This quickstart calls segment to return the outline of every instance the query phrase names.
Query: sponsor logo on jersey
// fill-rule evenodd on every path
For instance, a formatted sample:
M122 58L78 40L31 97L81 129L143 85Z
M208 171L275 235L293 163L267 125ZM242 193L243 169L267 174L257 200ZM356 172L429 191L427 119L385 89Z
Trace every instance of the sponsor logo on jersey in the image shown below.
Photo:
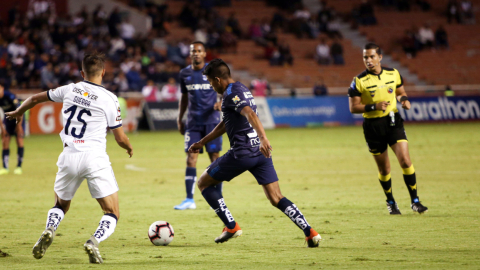
M90 107L91 101L89 101L83 98L75 96L73 100L73 102L86 107Z
M232 101L236 104L240 101L240 99L237 94L233 99L232 97Z
M243 92L243 93L245 97L245 98L249 99L247 98L253 98L253 96L248 90L247 92Z
M74 93L76 93L88 98L94 101L96 101L98 98L98 96L90 93L84 90L74 87L72 91Z
M211 90L211 88L210 84L189 84L191 85L186 85L187 90L191 91L194 90Z
M369 91L371 96L372 97L376 96L375 95L376 90L372 90L374 91Z
M393 88L391 87L389 87L388 92L389 94L393 93Z
M208 81L207 76L206 75L202 75L202 77L204 81Z
M85 141L83 140L74 139L74 141L72 142L77 143L85 143Z

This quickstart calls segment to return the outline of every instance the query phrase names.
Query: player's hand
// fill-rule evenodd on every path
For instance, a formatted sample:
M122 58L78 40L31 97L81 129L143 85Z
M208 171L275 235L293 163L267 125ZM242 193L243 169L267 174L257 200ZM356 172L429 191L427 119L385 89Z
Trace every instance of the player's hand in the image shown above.
M203 148L204 144L200 141L198 142L197 142L191 145L188 150L189 153L199 153L202 148Z
M126 153L129 155L130 159L133 155L133 149L129 149L129 151L128 149Z
M402 104L402 108L408 110L410 109L411 105L409 101L407 100L405 101L404 101L400 104Z
M267 158L271 158L272 154L271 153L273 150L272 145L271 147L269 140L267 138L263 138L261 139L260 140L260 150L263 155Z
M215 109L213 110L221 111L221 102L217 102L215 103L213 108Z
M390 102L381 101L383 102L376 103L376 110L378 110L385 111L386 109L390 104Z
M24 114L20 114L16 109L15 111L5 113L7 119L10 120L14 120L15 118L16 122L16 123L20 123L22 121L23 115Z
M181 119L178 119L177 121L177 125L178 129L182 136L183 135L185 134L185 125Z

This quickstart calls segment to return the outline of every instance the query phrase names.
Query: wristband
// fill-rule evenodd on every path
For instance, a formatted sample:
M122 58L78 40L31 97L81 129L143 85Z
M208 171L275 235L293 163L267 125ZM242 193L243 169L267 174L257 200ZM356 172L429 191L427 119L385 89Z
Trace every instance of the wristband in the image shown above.
M400 99L400 103L404 101L407 101L408 99L408 97L406 96L402 96Z
M375 111L376 109L376 105L375 103L373 104L365 105L365 112Z

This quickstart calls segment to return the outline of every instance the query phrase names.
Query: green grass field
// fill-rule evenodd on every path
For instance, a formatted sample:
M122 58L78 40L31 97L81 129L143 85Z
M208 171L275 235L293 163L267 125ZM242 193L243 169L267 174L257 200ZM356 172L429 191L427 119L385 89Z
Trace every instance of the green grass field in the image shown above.
M283 129L266 131L274 149L273 156L283 194L297 204L309 222L323 237L320 248L309 250L304 242L303 233L279 210L271 206L253 177L248 172L224 185L225 202L244 231L243 236L223 244L215 244L213 239L221 233L223 225L196 189L197 210L175 211L172 207L185 198L184 181L185 159L182 136L175 132L129 134L134 148L134 157L130 160L122 149L116 146L112 136L108 135L108 150L119 186L121 218L114 234L99 246L105 261L104 265L88 265L88 258L83 249L83 244L95 230L102 213L96 201L90 197L86 183L80 187L68 213L58 229L54 242L42 260L35 260L30 251L44 229L47 211L54 205L53 185L57 169L56 160L63 148L58 135L27 137L23 176L9 175L0 177L0 249L9 255L0 257L0 269L83 269L87 268L124 269L480 269L480 123L407 125L407 134L410 140L410 151L417 174L419 196L430 212L420 216L411 212L408 192L402 179L402 172L391 150L393 191L403 216L388 216L384 195L377 178L376 166L365 144L361 127L345 127L302 129ZM146 237L149 224L157 220L165 220L171 223L175 231L175 240L167 247L154 247ZM197 167L198 177L208 164L207 155L201 155ZM16 160L16 149L12 146L11 165L13 170ZM228 140L224 135L224 149L228 149Z

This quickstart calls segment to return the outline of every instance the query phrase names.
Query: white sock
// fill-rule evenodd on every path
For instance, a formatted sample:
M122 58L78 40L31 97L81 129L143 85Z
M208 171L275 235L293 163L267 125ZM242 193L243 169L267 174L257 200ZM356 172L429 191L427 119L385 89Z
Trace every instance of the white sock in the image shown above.
M114 216L115 215L104 215L100 221L97 229L93 236L95 237L98 242L99 243L105 240L111 235L112 235L114 231L116 226L117 220Z
M64 217L64 213L62 209L58 208L53 208L49 210L46 223L46 228L53 227L54 229L54 231L56 231L60 223L63 219Z

